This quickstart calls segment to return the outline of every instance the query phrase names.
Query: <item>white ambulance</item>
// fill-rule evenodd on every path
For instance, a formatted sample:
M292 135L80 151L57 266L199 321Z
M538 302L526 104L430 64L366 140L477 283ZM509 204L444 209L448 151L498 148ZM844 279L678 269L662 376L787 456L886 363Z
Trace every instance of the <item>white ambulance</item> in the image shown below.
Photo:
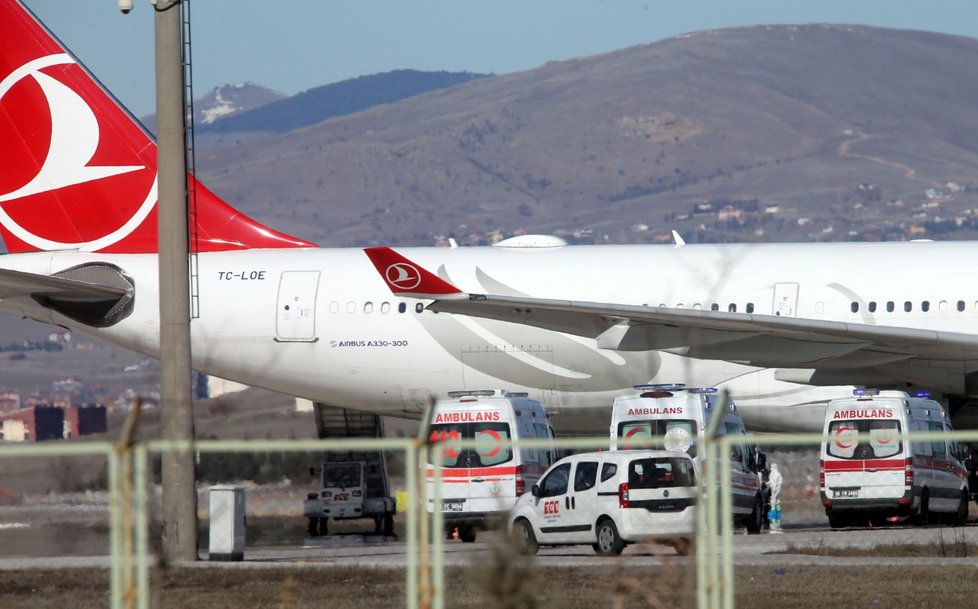
M922 395L911 395L898 391L857 390L852 397L834 400L827 407L820 463L820 495L832 528L909 520L916 524L925 524L937 519L961 525L967 520L969 496L966 471L956 443L945 439L922 442L907 442L900 435L910 432L951 432L950 420L939 403Z
M628 450L637 446L636 441L661 437L667 450L686 452L692 457L702 473L704 464L699 448L713 415L723 416L718 428L718 434L741 436L745 439L734 445L729 456L731 463L734 517L736 526L744 526L751 533L759 533L764 523L764 503L754 456L747 443L745 426L732 400L721 414L716 411L718 399L715 388L687 388L682 384L635 385L639 393L634 395L620 396L614 400L610 433L612 450Z
M427 461L426 503L429 513L439 508L443 511L447 533L451 535L456 531L463 542L474 542L477 530L504 524L506 515L518 499L558 457L553 448L521 448L515 451L508 443L513 440L534 439L554 440L553 430L543 406L539 401L528 398L526 393L514 393L501 390L451 391L446 399L437 401L433 408L428 439L432 447L428 452ZM436 460L442 464L440 489L441 505L437 506L435 479ZM458 446L461 440L475 441L475 448Z

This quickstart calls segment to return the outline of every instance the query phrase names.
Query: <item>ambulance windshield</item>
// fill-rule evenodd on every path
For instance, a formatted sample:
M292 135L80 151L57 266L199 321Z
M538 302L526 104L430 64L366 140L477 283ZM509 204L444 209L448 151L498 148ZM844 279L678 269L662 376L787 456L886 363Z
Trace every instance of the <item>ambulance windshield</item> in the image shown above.
M429 436L429 442L433 444L437 443L441 447L440 456L442 465L447 468L468 468L493 466L512 460L512 448L506 444L511 439L509 423L495 422L467 423L433 424ZM434 464L436 460L436 453L433 447L428 453L428 462ZM459 445L461 440L474 440L476 445L463 448Z
M617 448L624 450L640 448L649 448L662 447L662 445L653 446L647 443L643 445L641 442L647 442L656 437L667 444L666 449L685 452L692 457L696 457L696 425L694 421L682 419L659 419L657 420L640 420L619 422Z
M827 454L834 457L845 459L874 459L891 457L900 454L902 450L902 442L900 438L901 428L899 421L890 419L860 419L856 420L837 420L830 423L825 441Z

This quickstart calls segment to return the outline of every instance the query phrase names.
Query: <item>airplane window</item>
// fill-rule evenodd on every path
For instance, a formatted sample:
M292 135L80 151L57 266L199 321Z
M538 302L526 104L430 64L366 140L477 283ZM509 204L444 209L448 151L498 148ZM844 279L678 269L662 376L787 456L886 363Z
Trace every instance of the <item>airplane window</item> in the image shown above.
M943 312L947 312L949 308L948 302L944 300L941 300L939 304L939 311Z
M420 303L416 303L415 308L416 313L420 313L419 314L423 312L424 308L423 304L419 302Z
M336 301L331 301L329 307L330 313L334 313L332 314L338 313L339 307L339 303Z
M957 300L957 309L959 312L964 311L965 307L965 304L963 300L959 300L958 302Z
M714 311L718 311L719 309L719 304L717 303L712 303L711 306L711 310Z
M406 303L402 302L401 301L398 305L398 309L399 313L405 313L407 306L406 308Z
M390 312L390 303L385 301L381 305L381 312L382 314L386 314Z
M888 301L886 305L886 308L887 312L893 312L895 308L895 305L893 301Z
M875 313L877 308L877 305L875 301L870 301L868 304L868 311L871 313Z
M859 303L854 301L855 302L852 302L850 306L852 314L853 313L858 313L859 311Z
M754 304L752 303L747 303L746 310L747 313L753 313L754 311Z
M373 309L373 303L368 301L364 303L364 308L363 306L364 313L372 313Z
M912 310L912 303L909 301L905 301L904 306L904 311L907 312L911 312Z
M923 301L921 304L921 310L924 312L928 312L930 308L930 304L929 301Z
M728 305L728 311L731 312L736 312L737 309L736 304L732 303Z
M347 312L350 313L354 313L356 310L356 303L352 301L349 301L347 305Z

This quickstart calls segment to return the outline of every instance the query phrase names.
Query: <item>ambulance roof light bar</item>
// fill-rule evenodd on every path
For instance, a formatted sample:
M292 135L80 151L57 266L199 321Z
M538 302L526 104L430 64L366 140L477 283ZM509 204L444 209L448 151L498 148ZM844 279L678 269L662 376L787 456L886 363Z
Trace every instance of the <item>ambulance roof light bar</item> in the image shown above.
M853 395L859 397L869 397L876 396L880 394L880 390L877 388L854 388L853 391Z
M459 390L446 392L448 397L454 399L465 397L490 397L523 398L528 397L528 392L513 392L506 390L501 390L483 389L481 390Z
M686 387L684 383L671 383L669 384L644 384L634 385L633 388L640 391L664 391L666 392L679 391Z
M714 387L698 387L696 388L690 388L686 389L687 393L700 394L714 394L718 392L718 389Z

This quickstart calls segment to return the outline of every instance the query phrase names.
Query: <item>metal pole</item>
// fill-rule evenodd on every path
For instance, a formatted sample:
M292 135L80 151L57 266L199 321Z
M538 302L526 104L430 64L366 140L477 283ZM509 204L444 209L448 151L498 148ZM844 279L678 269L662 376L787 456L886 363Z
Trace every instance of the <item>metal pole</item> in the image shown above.
M172 442L192 441L194 437L191 391L187 204L187 175L185 155L184 76L182 61L180 0L157 3L155 17L157 122L159 196L158 215L161 386L160 393L163 440ZM197 559L196 493L193 450L165 451L162 455L163 473L162 537L164 554L168 561L192 561Z

